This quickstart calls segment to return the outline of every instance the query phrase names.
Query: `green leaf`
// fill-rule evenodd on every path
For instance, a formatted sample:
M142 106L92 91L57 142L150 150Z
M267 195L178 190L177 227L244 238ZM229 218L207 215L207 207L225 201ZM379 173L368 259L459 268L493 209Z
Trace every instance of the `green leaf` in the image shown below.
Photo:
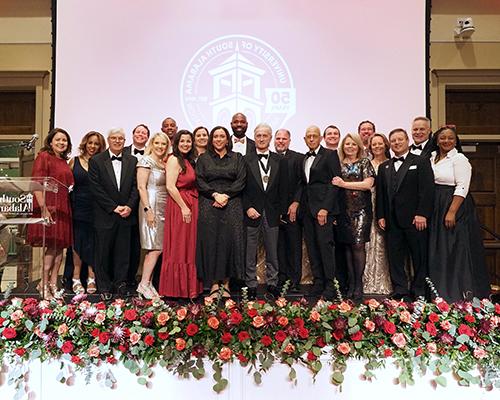
M431 339L431 337L429 333L430 332L424 331L422 334L423 339L427 340L425 341L430 341Z
M439 376L437 376L434 380L436 383L437 384L443 387L446 387L447 385L447 378L441 375Z
M357 323L357 318L353 317L349 317L348 320L348 326L351 327L355 326Z
M443 373L447 373L451 371L451 367L449 365L442 363L441 364L438 369L439 371L439 372Z
M262 376L260 372L256 371L255 371L253 375L255 383L258 385L260 385L262 382Z
M141 377L137 379L137 382L142 385L146 385L147 383L147 379L143 377Z
M465 334L461 334L463 335L458 336L456 340L458 341L456 342L463 344L468 342L469 340L469 336Z
M335 371L332 375L331 380L332 378L332 383L336 385L340 385L343 383L344 379L344 378L343 374L339 371Z
M25 322L25 326L27 330L32 331L34 323L30 320L26 320Z
M292 381L296 379L296 371L292 366L290 369L289 375L289 379Z
M313 354L318 357L320 357L322 353L321 349L318 347L313 347L312 350Z
M327 322L322 322L322 326L326 329L328 330L332 330L332 326Z

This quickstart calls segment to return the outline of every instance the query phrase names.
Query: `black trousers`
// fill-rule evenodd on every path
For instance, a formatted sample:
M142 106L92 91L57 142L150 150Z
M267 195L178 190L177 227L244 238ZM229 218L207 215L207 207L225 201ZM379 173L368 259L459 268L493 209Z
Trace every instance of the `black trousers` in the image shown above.
M333 230L333 216L328 215L326 224L322 226L317 222L317 218L313 218L309 213L303 216L304 235L308 253L315 286L324 286L331 285L335 276L335 244Z
M282 283L290 279L292 285L299 285L302 277L302 226L297 220L291 223L287 216L285 223L280 224L279 228L278 245L279 282Z
M399 295L408 295L409 293L415 296L425 296L426 289L425 278L428 274L428 230L418 231L413 225L409 228L399 228L396 223L392 223L387 231L387 236L388 258L392 283L395 293ZM411 256L414 272L414 276L413 280L410 284L410 293L408 287L408 279L405 269L405 265L409 255Z
M130 260L126 283L130 286L136 285L136 277L141 257L141 245L140 240L139 225L135 225L131 227L130 248Z
M95 272L97 285L100 292L112 292L127 282L129 274L131 248L130 246L132 230L136 227L119 224L115 224L112 228L106 229L96 228L96 252L95 256L96 261Z

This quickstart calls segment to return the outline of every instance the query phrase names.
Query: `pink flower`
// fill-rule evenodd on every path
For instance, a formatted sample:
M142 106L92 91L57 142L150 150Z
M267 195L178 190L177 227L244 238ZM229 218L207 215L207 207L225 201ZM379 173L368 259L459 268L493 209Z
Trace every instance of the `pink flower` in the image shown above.
M175 344L177 350L180 351L184 350L186 346L186 342L185 340L181 338L178 338L174 341L176 342L176 346Z
M345 355L349 353L351 349L349 344L345 342L342 342L337 345L337 350L341 353Z
M440 322L440 327L444 330L449 330L451 326L451 324L448 320L444 320Z
M15 310L10 316L11 320L15 322L17 322L24 317L24 315L23 311L19 310Z
M187 309L185 307L181 307L176 311L177 319L180 321L184 320L187 315Z
M481 359L487 356L487 352L482 348L479 347L475 348L473 354L477 359Z
M95 322L98 324L102 324L106 318L105 313L101 312L100 312L96 314L95 318Z
M222 347L219 353L219 358L224 361L228 361L231 357L232 355L232 351L230 348L226 347Z
M373 310L377 309L380 305L380 304L377 300L372 298L373 299L368 300L368 303L367 303L370 309Z
M141 339L141 335L139 333L135 332L134 332L130 334L130 341L132 344L133 345L137 344L140 340Z
M265 325L265 320L262 316L258 315L253 318L252 324L255 328L259 328Z
M278 307L282 308L286 306L287 302L287 300L285 298L281 297L279 297L275 302Z
M58 334L61 336L65 335L68 331L68 326L64 323L60 325L57 330Z
M227 299L225 302L225 308L229 310L235 307L236 305L235 301L231 299Z
M215 316L211 316L207 321L207 325L211 328L215 330L218 329L219 325L219 321Z
M395 333L391 338L392 342L399 348L403 348L406 344L406 339L403 333Z
M342 301L339 305L339 310L342 312L348 312L352 310L352 306L348 303L344 301Z
M314 310L310 312L310 320L316 322L320 321L321 317L320 313L318 311Z
M295 346L291 343L288 343L284 350L283 351L288 354L292 354L295 350Z
M370 332L373 332L375 329L375 323L367 318L364 323L365 328Z
M401 312L399 318L400 316L400 320L405 323L410 323L411 321L411 314L407 311L405 310Z
M431 353L436 353L437 349L437 347L436 343L432 342L428 343L427 344L427 350Z
M98 346L94 345L90 347L87 352L90 357L97 357L101 354L100 353Z
M284 316L279 316L277 320L278 324L282 326L283 327L287 325L288 323L288 318L287 318Z
M157 321L160 326L164 326L166 323L170 318L169 314L166 312L160 312L157 317Z

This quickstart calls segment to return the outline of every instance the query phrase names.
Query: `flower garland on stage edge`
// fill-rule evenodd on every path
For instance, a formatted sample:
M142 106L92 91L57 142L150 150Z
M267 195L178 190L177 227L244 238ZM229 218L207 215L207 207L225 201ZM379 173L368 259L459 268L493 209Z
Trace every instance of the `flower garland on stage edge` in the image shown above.
M232 300L218 301L203 305L171 306L163 302L153 303L133 299L129 302L119 299L109 304L88 302L84 295L75 297L71 303L40 301L33 298L11 298L0 302L0 359L9 364L11 380L22 393L28 390L23 381L31 360L60 360L62 371L58 379L63 382L74 378L73 370L81 370L90 379L92 368L100 365L122 363L132 373L138 375L139 384L149 385L153 366L158 365L180 375L200 379L205 376L204 361L210 360L213 366L214 390L219 393L229 384L222 374L222 364L236 361L253 373L255 383L260 384L264 373L277 361L290 367L289 380L296 380L295 364L307 365L314 377L323 366L320 356L329 354L332 368L331 383L342 385L348 358L366 359L364 378L371 380L389 357L400 369L399 384L413 384L415 372L424 374L427 369L433 371L435 385L447 386L445 373L452 371L461 385L479 384L484 387L500 387L499 371L500 367L500 305L487 300L449 304L438 297L433 303L417 302L410 304L392 300L379 301L372 299L358 306L344 300L334 303L321 301L311 307L305 300L289 302L283 297L272 302L244 300L238 304ZM107 386L116 385L114 378L110 372L105 376ZM477 367L480 372L479 377L471 374Z

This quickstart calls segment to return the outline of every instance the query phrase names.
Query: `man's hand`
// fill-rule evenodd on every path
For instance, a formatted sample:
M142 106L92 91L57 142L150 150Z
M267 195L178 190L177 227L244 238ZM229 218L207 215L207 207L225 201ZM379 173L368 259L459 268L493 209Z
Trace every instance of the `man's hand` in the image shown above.
M426 217L422 216L416 215L412 223L414 224L417 230L418 231L422 231L427 228L427 221Z
M120 212L120 216L123 218L126 218L131 214L132 210L129 206L122 206L123 208L121 214Z
M321 226L325 225L327 221L328 211L323 209L321 209L318 211L317 218L318 224Z
M289 219L292 223L296 221L297 214L297 210L299 205L299 202L292 202L289 207L287 213Z
M260 217L261 215L257 210L252 207L246 211L247 215L250 219L256 219Z
M382 219L378 219L378 225L380 228L381 229L385 231L386 227L386 222L384 218L380 218Z

